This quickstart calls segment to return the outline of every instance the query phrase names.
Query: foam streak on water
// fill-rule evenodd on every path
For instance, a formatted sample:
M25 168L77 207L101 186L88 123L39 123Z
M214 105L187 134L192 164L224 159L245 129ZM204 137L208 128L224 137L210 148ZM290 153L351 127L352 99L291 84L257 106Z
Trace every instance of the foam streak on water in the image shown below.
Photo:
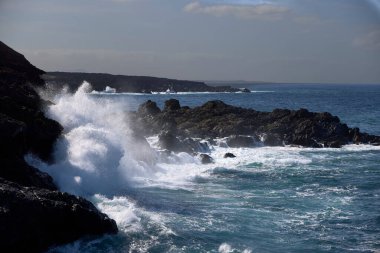
M65 128L64 137L58 142L56 154L57 164L46 165L28 156L28 161L52 175L62 190L85 196L117 222L120 231L118 235L84 240L51 250L51 252L272 252L377 252L380 248L380 147L361 145L347 145L340 149L322 149L287 147L228 148L217 145L211 148L210 154L215 160L214 164L202 165L197 158L184 153L172 154L163 159L156 154L158 138L154 136L147 139L153 149L137 145L132 139L125 112L129 110L126 96L123 101L119 96L94 96L86 93L90 87L86 83L73 95L63 93L57 97L48 112L49 116L61 122ZM230 159L222 158L227 151L235 154L236 158ZM148 162L142 159L141 152L155 158Z

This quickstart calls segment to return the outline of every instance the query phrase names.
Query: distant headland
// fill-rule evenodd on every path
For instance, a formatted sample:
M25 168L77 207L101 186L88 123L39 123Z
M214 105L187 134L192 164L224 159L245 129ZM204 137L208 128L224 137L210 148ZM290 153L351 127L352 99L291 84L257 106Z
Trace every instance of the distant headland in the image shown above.
M85 80L91 83L93 89L97 91L104 91L107 85L115 89L119 93L123 92L128 93L141 93L164 92L169 88L177 92L249 92L249 89L241 89L227 85L222 85L212 86L208 85L204 82L198 81L181 80L165 78L145 76L116 75L101 73L91 73L69 72L49 72L42 76L44 80L49 83L61 86L65 85L69 87L70 91L75 91L82 83Z

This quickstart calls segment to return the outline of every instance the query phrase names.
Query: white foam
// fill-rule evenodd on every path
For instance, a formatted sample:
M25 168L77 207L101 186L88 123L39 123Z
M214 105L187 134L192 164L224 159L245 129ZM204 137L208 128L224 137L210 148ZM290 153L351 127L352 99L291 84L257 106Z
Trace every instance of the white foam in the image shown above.
M290 168L297 171L301 168L314 169L310 166L304 166L312 163L316 160L327 161L331 151L336 159L336 153L341 153L380 150L380 147L365 145L347 145L340 149L322 149L287 147L232 148L217 145L212 148L209 153L216 163L211 164L201 164L198 158L185 153L172 154L164 159L156 158L156 152L159 148L157 136L148 138L152 149L133 140L126 115L128 108L127 102L123 100L113 100L87 94L91 88L88 83L84 83L74 95L64 92L54 99L54 103L47 112L50 117L60 122L65 128L64 135L57 143L55 156L57 160L55 164L51 165L45 164L28 155L27 160L32 164L51 175L63 191L90 197L99 209L115 219L120 230L126 233L141 232L142 228L148 226L141 221L148 222L150 227L154 227L158 233L166 235L175 234L170 228L167 221L173 218L173 214L168 213L150 212L141 207L133 199L126 196L119 196L124 188L152 186L173 189L180 189L193 190L197 183L194 179L212 177L216 169L221 168L229 170L244 170L252 173L267 171L278 171L284 168ZM337 193L337 199L342 205L352 202L351 198L345 196L356 189L347 188L329 187L317 194ZM316 194L313 188L296 189L299 197L310 197ZM219 252L239 252L226 243L219 245ZM132 242L131 247L143 248L155 242ZM235 154L237 158L223 158L226 152ZM303 222L306 218L300 217L293 222ZM78 247L74 243L72 253ZM218 140L217 143L224 143L224 140ZM252 252L247 249L242 252ZM315 218L310 215L310 219Z
M131 139L131 133L125 111L128 111L128 99L104 99L100 97L89 95L92 86L85 81L74 95L63 92L54 98L54 103L47 112L50 117L60 122L65 128L65 135L57 144L56 153L57 163L53 165L40 164L28 156L28 161L36 163L38 167L52 175L62 190L83 195L92 195L96 193L101 193L105 194L115 192L124 187L129 186L134 182L145 184L158 185L164 187L188 187L192 185L192 181L196 176L207 177L214 168L221 167L228 169L243 169L255 171L277 169L283 167L308 165L315 159L327 158L326 152L350 152L374 150L380 150L380 147L365 145L347 145L340 149L322 149L286 147L227 148L223 139L216 142L223 145L213 147L210 154L216 163L205 165L200 164L199 159L185 153L173 154L161 160L154 150L159 150L158 137L147 138L153 149L152 149ZM237 158L222 158L227 151L235 154Z
M114 197L111 199L99 194L96 194L92 199L96 204L99 209L107 214L111 218L115 220L119 229L124 232L132 232L141 231L142 228L140 222L141 218L137 216L136 211L137 207L133 202L125 197Z
M232 248L229 244L225 243L223 243L219 246L218 251L218 252L223 253L228 253L232 252Z
M27 160L52 176L59 186L61 190L81 195L90 196L96 193L111 194L117 192L121 189L129 186L135 178L149 178L160 169L152 164L155 157L155 152L145 145L134 140L131 133L125 111L128 109L125 102L105 100L88 95L92 87L85 81L75 94L61 93L54 100L54 105L50 106L47 112L48 116L60 122L64 127L64 136L57 142L55 155L57 162L52 165L44 164L28 155Z

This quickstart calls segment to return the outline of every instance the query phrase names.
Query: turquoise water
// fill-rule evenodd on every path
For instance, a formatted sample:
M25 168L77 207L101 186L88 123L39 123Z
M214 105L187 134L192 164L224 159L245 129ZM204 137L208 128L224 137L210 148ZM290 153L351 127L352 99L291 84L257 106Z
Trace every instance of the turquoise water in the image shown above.
M128 179L107 191L95 187L83 194L118 222L119 235L85 239L69 245L51 250L51 252L269 252L380 252L380 147L361 145L348 145L340 149L321 149L286 147L226 148L215 146L209 154L215 159L215 164L201 165L197 159L184 154L174 154L167 160L157 160L155 165L126 163L124 154L117 165L113 164L118 158L107 151L101 161L94 163L94 172L101 166L105 174L113 167ZM248 94L195 94L155 95L89 95L84 107L90 100L96 104L118 104L111 113L121 107L123 111L135 110L140 103L150 99L158 102L160 107L167 98L178 98L182 105L197 106L209 100L218 99L234 105L268 111L277 108L297 109L302 107L314 111L328 111L338 116L351 127L358 127L368 133L380 135L380 86L308 85L257 85L250 88L256 92ZM70 125L69 129L78 129L85 123L93 128L99 126L106 130L107 124L97 124L97 118L78 121L76 128ZM55 168L49 167L44 169L50 172L64 190L75 192L62 178L62 174L52 173ZM102 175L93 185L112 184L112 179L108 181ZM114 153L113 147L120 147L112 141L106 141L105 147ZM238 157L234 159L223 159L223 153L233 152ZM147 139L153 148L157 148L157 137ZM51 116L60 120L58 112L52 109ZM67 138L69 142L75 131L70 131ZM79 165L68 158L67 164ZM128 148L120 148L124 153L128 153ZM112 130L108 140L118 139L112 137ZM87 174L81 174L85 183ZM94 157L84 155L80 158ZM97 144L102 144L97 137ZM106 133L101 137L108 138Z

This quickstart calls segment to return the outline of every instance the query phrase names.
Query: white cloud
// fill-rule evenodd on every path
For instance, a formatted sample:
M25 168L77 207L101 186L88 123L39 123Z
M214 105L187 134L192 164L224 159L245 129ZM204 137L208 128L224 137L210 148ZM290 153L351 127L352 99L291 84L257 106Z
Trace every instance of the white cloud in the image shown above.
M357 37L353 42L354 46L363 47L363 48L372 49L380 49L380 30L374 30L376 31L372 31L364 35L365 36Z
M199 2L195 1L188 4L184 7L184 11L194 13L198 13L207 14L219 17L222 16L234 16L238 18L249 19L279 20L283 18L290 13L290 9L286 7L278 5L265 3L261 4L251 5L241 5L225 4L207 5L203 5Z

